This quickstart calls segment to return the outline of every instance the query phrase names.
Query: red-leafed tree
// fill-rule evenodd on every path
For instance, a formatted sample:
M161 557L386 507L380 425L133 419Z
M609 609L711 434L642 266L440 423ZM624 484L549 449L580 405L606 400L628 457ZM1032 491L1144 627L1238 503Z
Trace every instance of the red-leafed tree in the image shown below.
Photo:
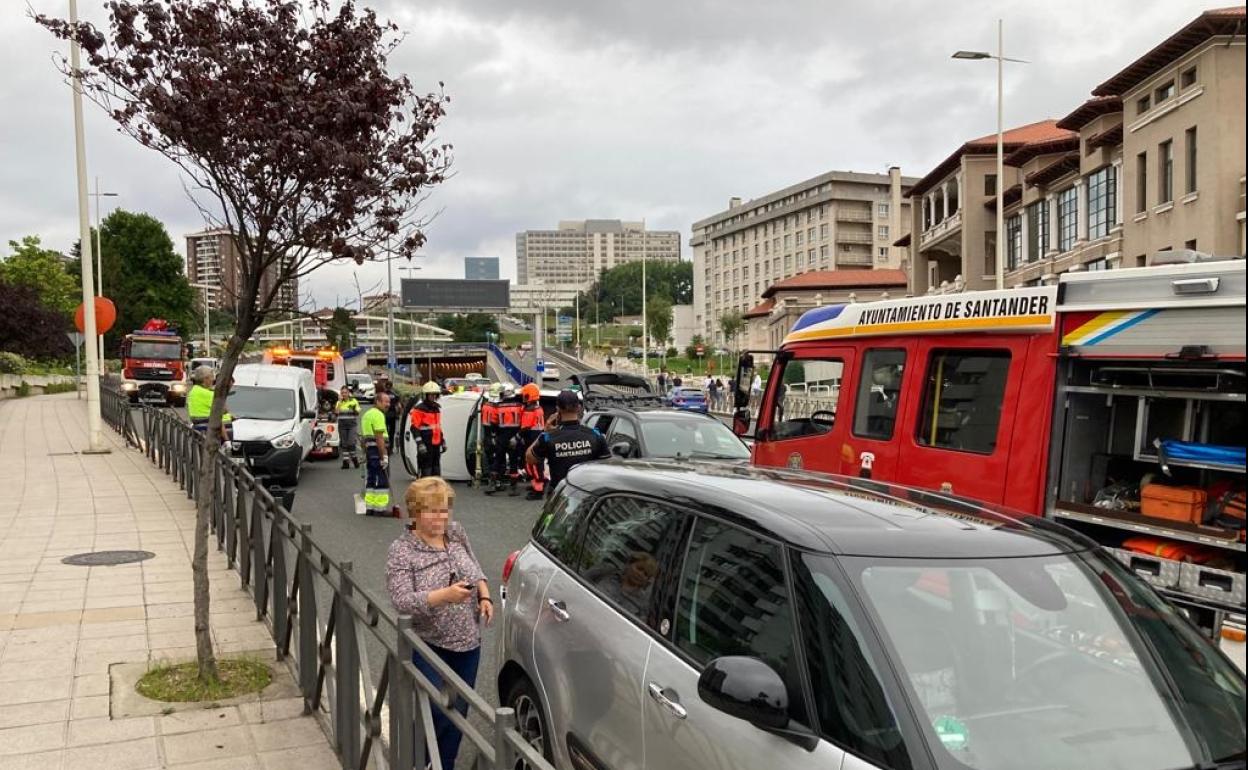
M218 457L221 417L234 367L246 341L277 308L282 287L333 261L409 257L425 243L420 206L431 187L443 181L450 166L450 146L438 143L433 135L450 99L441 91L419 94L408 77L387 72L388 59L401 39L398 28L348 0L331 9L328 0L117 0L107 3L108 30L38 15L35 20L61 39L77 38L85 52L84 89L133 139L173 161L188 178L187 188L209 225L233 230L240 254L238 295L230 300L238 323L220 364L200 479L193 563L197 651L201 678L215 680L218 673L209 628L207 553L212 479ZM276 280L264 280L265 272L276 272Z

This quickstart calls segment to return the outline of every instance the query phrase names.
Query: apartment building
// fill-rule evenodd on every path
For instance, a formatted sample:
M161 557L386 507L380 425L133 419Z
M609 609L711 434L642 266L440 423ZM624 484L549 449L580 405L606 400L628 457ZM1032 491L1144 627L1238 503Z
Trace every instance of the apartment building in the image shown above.
M560 221L557 230L530 230L516 234L517 283L523 285L555 284L574 285L587 289L603 271L628 262L640 261L644 257L650 261L679 261L681 257L681 239L679 231L648 231L643 222L629 222L618 220L583 220L579 221Z
M778 281L764 290L761 303L742 314L746 323L743 339L750 350L777 350L798 319L807 311L824 305L854 302L864 302L904 296L908 283L908 276L904 270L893 268L880 268L869 270L832 270L807 272ZM769 356L760 358L760 363L767 363Z
M1142 266L1157 252L1186 249L1222 256L1244 256L1245 105L1244 7L1207 11L1094 89L1090 98L1060 120L1037 123L1007 132L1003 201L1005 208L1005 286L1045 284L1066 271ZM912 292L989 288L995 285L996 225L995 134L968 142L915 185L914 238L907 242L913 256Z
M186 235L186 270L189 282L201 286L197 289L201 294L206 292L209 305L212 309L234 311L241 286L240 272L242 256L233 233L227 229L211 229ZM281 310L290 310L297 307L298 289L298 278L292 278L279 288L274 306ZM277 267L267 270L261 281L259 299L267 297L273 286L278 274Z
M726 210L694 223L691 243L694 265L694 325L706 339L723 345L718 319L729 313L746 313L761 301L766 290L779 281L813 271L905 269L907 251L892 244L911 228L910 202L904 195L917 180L904 177L896 166L884 174L832 171L747 202L732 197Z

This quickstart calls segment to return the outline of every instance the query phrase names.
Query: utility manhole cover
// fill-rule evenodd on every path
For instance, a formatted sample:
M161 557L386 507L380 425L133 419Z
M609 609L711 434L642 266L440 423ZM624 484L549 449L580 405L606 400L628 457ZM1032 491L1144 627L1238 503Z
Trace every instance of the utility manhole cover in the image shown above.
M118 550L81 553L63 558L61 563L79 566L109 566L140 562L154 557L155 553L139 550Z

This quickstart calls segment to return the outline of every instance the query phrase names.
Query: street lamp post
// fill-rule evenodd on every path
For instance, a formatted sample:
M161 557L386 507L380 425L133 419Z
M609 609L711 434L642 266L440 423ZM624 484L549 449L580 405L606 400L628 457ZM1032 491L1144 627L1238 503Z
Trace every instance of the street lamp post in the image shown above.
M995 60L997 64L997 145L996 168L996 234L995 283L997 289L1004 289L1005 236L1004 227L1004 196L1005 192L1004 175L1003 66L1005 62L1020 63L1029 63L1024 60L1005 57L1003 51L1003 20L998 19L998 43L996 55L987 52L960 50L953 54L952 58L966 60Z
M81 282L84 316L83 331L86 341L94 340L98 330L93 293L94 284L93 267L94 257L89 228L88 192L82 97L82 75L79 43L76 35L70 39L70 53L76 172L76 186L82 263ZM86 350L88 447L84 453L101 454L111 451L103 443L98 348L94 345L83 345ZM76 29L78 21L77 0L69 0L70 25Z
M99 297L104 297L103 286L103 276L104 268L101 248L100 197L118 197L119 193L111 192L100 192L98 175L94 180L95 191L91 195L95 200L95 254L98 261L97 293ZM99 348L99 356L102 366L105 359L103 335L99 335L97 340Z
M410 325L408 326L408 338L410 350L411 367L410 376L415 382L417 369L416 362L416 344L414 334ZM400 272L406 271L413 272L420 270L421 266L407 266L399 268ZM414 314L409 314L408 320L409 324L413 323L413 319L409 316ZM432 373L432 369L430 369L430 374Z

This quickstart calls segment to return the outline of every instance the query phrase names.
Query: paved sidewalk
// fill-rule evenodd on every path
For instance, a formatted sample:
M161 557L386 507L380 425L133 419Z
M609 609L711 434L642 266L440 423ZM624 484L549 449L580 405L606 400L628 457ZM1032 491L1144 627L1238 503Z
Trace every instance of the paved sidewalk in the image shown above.
M84 403L67 394L0 402L0 768L127 770L174 767L186 770L335 769L339 766L317 721L301 715L301 700L289 698L145 717L113 718L109 666L119 663L193 660L191 557L194 516L193 503L137 451L124 448L110 429L104 431L113 453L94 457L77 453L86 445ZM210 551L214 632L218 654L268 650L265 660L272 660L272 643L266 627L254 620L254 607L214 546ZM77 552L141 548L157 555L143 563L111 567L84 567L61 564L61 558ZM276 676L290 679L279 664Z

